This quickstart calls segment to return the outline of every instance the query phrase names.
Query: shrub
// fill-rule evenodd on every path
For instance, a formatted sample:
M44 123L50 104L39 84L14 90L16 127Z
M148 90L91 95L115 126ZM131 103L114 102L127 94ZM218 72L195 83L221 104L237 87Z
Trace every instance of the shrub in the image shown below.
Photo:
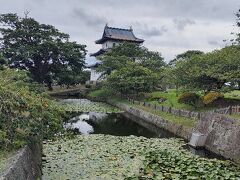
M201 99L200 95L199 95L195 93L188 92L181 94L178 99L178 102L181 103L187 104L195 107L195 108L200 105L201 101Z
M86 88L90 88L93 87L89 84L86 84L85 86Z
M64 113L54 101L50 101L43 93L39 93L39 88L36 90L34 90L32 85L30 88L29 80L26 74L22 71L12 70L7 69L0 72L0 148L18 148L27 143L38 137L48 138L51 137L62 129L62 122L64 115Z
M114 93L110 90L105 88L101 88L103 89L100 89L93 91L89 93L89 96L93 98L98 98L105 99L111 97L113 94Z
M225 97L219 92L210 92L204 96L203 99L203 103L206 105L210 104L217 100L217 99Z
M156 94L151 94L149 98L147 99L150 101L154 101L163 102L167 100L168 99L157 94L155 95Z

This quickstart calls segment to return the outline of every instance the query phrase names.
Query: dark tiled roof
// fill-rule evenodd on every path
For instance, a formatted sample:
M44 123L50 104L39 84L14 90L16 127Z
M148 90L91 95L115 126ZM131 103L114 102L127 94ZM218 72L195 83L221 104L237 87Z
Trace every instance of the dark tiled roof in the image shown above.
M102 38L96 41L96 44L101 44L108 40L112 40L127 41L135 42L139 43L143 43L145 41L142 39L140 39L135 36L132 29L122 29L120 28L108 27L106 24Z
M96 63L89 65L86 66L86 68L95 68L102 64L102 62L96 62Z
M90 54L90 56L98 56L103 54L107 51L103 49L101 49L95 53Z

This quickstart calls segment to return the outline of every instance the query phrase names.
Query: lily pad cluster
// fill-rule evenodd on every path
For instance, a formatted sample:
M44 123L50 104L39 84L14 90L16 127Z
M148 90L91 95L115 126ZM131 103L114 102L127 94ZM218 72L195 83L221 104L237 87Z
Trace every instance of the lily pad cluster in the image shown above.
M109 105L105 103L97 102L93 102L89 100L85 99L65 99L60 102L60 105L65 111L70 112L93 112L110 113L117 113L121 112L120 109L117 108Z
M186 150L182 148L183 141L175 138L169 139L150 138L131 136L92 135L79 135L72 139L64 138L59 139L56 141L51 141L45 142L43 150L45 156L44 160L43 177L45 179L105 179L188 179L236 179L240 178L240 168L228 161L223 161L215 159L206 159L195 156Z

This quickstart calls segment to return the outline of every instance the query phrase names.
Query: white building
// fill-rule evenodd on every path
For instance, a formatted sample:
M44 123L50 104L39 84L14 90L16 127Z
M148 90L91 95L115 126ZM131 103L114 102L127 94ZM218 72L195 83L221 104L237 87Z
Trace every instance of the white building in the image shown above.
M113 48L121 43L126 42L131 42L139 44L143 43L145 41L142 39L140 39L135 36L132 28L128 29L126 29L110 27L107 25L106 25L101 39L100 39L94 42L97 44L101 44L102 46L102 47L98 52L91 54L91 56L95 56L96 58L102 55ZM96 67L99 66L99 62L95 64L88 67L91 68L91 76L90 80L91 82L95 82L99 80L99 77L101 77L101 73L100 73L96 71Z

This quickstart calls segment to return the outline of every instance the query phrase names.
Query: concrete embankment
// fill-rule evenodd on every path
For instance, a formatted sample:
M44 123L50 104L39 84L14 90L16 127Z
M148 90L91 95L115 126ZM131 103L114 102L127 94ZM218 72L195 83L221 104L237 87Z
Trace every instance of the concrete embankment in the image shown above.
M35 144L30 146L31 145L26 146L18 151L12 158L11 156L11 161L7 165L4 171L0 173L0 180L32 180L41 179L42 171L42 144L38 143Z
M204 147L205 148L210 151L221 156L225 157L226 159L230 159L240 164L240 125L239 120L232 119L228 117L219 114L213 113L202 113L199 121L195 128L191 129L175 123L168 121L161 117L145 111L141 109L133 107L123 103L116 103L109 100L107 102L112 105L124 110L124 111L144 120L149 123L153 124L158 127L168 131L179 137L181 137L189 141L191 137L193 132L199 132L206 135L206 141Z

